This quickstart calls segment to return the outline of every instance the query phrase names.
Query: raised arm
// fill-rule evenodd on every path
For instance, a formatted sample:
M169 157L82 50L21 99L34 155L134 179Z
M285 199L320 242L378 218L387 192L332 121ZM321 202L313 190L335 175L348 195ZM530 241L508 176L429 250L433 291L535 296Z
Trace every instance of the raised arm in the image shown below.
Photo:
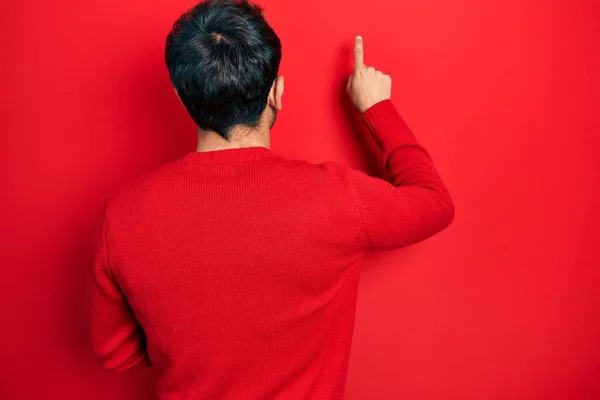
M382 161L390 176L390 182L368 176L357 171L350 171L349 175L354 191L356 204L366 230L372 250L382 250L403 247L425 239L448 227L454 216L454 207L448 192L427 151L420 145L391 102L391 77L364 64L363 38L357 37L355 47L355 69L348 82L348 92L354 103L361 112L372 136L382 153Z

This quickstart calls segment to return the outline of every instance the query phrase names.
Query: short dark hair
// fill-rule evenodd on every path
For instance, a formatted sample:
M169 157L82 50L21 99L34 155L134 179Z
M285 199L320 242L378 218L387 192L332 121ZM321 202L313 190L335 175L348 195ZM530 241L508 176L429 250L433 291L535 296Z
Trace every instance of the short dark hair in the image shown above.
M182 15L175 23L167 38L165 56L170 78L184 105L195 122L201 129L215 131L227 140L232 127L241 125L253 128L257 127L267 104L268 96L273 83L277 77L282 56L280 39L265 20L262 9L246 0L207 0L201 2Z

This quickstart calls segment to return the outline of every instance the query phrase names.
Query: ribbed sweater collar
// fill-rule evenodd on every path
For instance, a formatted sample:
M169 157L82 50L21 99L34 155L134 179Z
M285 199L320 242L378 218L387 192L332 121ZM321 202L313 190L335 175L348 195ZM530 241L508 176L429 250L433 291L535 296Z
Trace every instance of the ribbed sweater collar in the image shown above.
M192 152L186 156L186 160L191 163L207 165L214 164L232 164L241 163L259 160L274 156L270 149L263 147L249 147L245 148L241 148L220 150L203 152Z

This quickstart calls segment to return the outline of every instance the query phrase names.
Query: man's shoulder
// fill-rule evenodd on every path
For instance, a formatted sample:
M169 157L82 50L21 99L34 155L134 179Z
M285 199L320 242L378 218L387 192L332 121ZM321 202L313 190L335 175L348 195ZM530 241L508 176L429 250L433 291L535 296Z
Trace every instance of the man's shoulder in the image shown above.
M352 188L353 175L362 174L359 170L345 165L339 162L333 161L313 162L287 158L282 160L282 167L288 179L292 179L300 181L310 182L313 189L336 191L340 194L347 191Z
M281 158L285 164L286 167L300 171L304 171L318 175L328 176L334 179L341 179L345 180L348 174L353 169L335 161L313 162L288 158Z
M176 177L183 166L183 159L177 159L151 169L141 174L119 187L110 198L107 199L107 203L113 211L125 210L139 204L147 203L150 200L158 198L166 186L173 182Z

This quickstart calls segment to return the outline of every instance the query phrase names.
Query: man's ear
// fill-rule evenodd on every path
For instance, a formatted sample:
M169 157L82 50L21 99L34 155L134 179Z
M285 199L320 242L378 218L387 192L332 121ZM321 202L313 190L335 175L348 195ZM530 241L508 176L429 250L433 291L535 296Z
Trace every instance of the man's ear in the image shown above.
M284 80L283 76L278 76L275 80L272 86L269 94L268 103L269 105L277 110L282 110L282 98L284 90Z

